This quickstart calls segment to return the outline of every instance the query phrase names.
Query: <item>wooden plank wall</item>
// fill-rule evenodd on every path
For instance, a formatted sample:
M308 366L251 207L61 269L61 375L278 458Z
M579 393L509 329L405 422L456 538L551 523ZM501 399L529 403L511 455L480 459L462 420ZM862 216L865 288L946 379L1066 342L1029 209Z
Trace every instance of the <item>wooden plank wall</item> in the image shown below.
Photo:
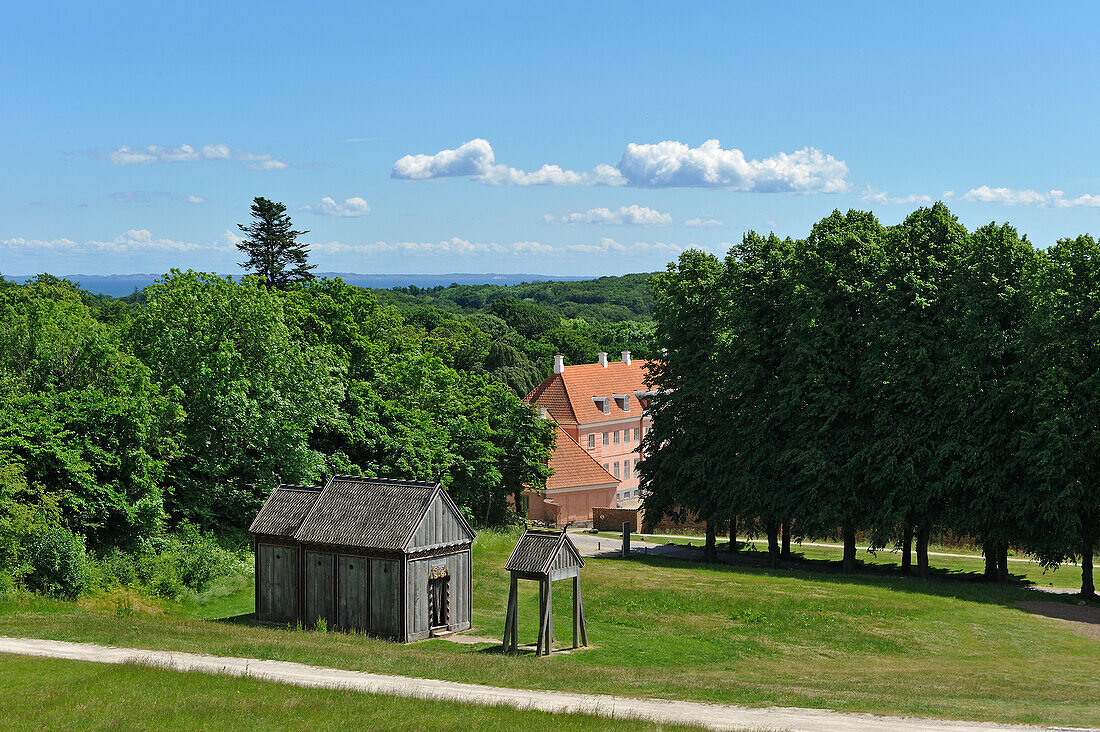
M447 629L453 631L468 630L471 626L471 549L464 549L451 554L410 560L408 565L409 579L405 589L409 614L406 620L406 631L410 640L420 640L430 635L429 620L428 577L431 566L441 562L445 563L449 573L449 601L450 615Z
M420 549L465 541L470 538L455 513L445 501L437 494L427 509L423 518L414 533L409 546L409 551L414 552Z
M337 568L337 596L336 608L337 626L343 630L352 629L369 630L369 595L367 585L367 576L370 559L364 557L348 555L338 555L336 560Z
M379 559L371 559L370 576L370 631L374 634L393 637L398 636L401 629L400 561Z
M298 548L267 544L258 544L256 556L258 584L256 615L258 620L270 622L296 622L299 614L299 592L298 581L299 575Z
M307 627L313 627L319 618L324 619L330 628L335 625L334 600L334 574L333 569L334 554L326 552L305 551L302 556L305 564L304 609L303 624Z

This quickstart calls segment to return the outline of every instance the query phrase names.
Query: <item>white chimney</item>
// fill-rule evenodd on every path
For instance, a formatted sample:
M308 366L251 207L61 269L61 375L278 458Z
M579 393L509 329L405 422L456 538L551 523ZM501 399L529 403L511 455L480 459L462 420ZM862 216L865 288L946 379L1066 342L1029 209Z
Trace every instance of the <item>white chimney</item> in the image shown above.
M608 353L606 352L600 352L598 355L598 363L605 368L609 367L608 366L608 359L607 361Z
M631 352L627 350L621 351L621 359L624 364L631 365Z
M550 419L549 415L548 410L544 407L539 407L539 416L544 419Z
M554 355L554 366L553 371L555 374L559 374L563 372L564 368L564 355Z

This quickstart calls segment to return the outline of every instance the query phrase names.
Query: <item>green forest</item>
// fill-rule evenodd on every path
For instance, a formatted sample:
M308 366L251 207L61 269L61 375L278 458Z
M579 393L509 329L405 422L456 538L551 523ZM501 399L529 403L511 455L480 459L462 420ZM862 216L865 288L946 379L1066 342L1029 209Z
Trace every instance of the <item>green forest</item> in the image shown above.
M0 588L15 584L69 598L100 585L126 584L168 597L199 589L244 557L245 530L270 491L280 482L310 484L337 473L442 481L471 521L484 527L514 520L507 504L526 485L543 486L554 431L521 397L548 374L554 353L564 353L569 362L595 361L598 350L649 351L652 335L643 276L586 283L543 283L512 288L446 288L436 293L376 292L333 280L304 277L269 288L263 277L230 278L190 271L172 271L143 291L120 300L94 295L47 274L22 284L0 282ZM627 314L632 319L620 321L578 318L577 301L584 300ZM450 289L461 289L466 307L442 306Z
M942 203L915 211L896 226L884 226L868 211L833 212L799 241L749 233L723 258L688 250L653 281L657 347L665 352L651 367L653 428L642 443L647 458L640 464L647 522L688 511L708 522L707 552L714 554L716 533L740 527L768 535L770 563L777 566L791 539L841 535L845 570L855 567L857 532L874 548L902 547L905 564L915 541L920 575L928 576L928 543L931 532L970 537L985 550L987 577L1005 580L1008 548L1021 549L1047 566L1082 561L1082 595L1093 596L1092 564L1100 529L1100 247L1090 235L1064 239L1039 250L1009 225L988 224L970 233Z

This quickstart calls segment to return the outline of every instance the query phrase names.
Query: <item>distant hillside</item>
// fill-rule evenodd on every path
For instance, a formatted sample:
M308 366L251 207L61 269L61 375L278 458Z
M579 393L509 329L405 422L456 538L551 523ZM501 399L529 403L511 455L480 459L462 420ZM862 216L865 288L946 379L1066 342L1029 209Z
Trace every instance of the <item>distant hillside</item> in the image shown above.
M380 301L403 307L428 305L453 312L476 312L488 309L494 301L510 298L534 302L566 318L583 318L591 322L612 322L651 319L653 311L653 295L648 283L651 273L639 273L620 276L607 276L594 279L562 279L514 284L462 284L425 288L417 286L396 287L389 290L375 290Z
M349 284L372 289L402 287L432 288L456 283L462 285L480 285L485 284L506 285L549 280L574 281L587 279L583 276L553 276L537 274L453 273L435 275L413 274L368 274L333 272L319 272L318 277L339 277ZM114 297L122 297L144 289L162 275L142 273L140 274L100 275L71 274L60 277L76 283L84 289L92 293ZM32 277L31 275L2 275L7 280L22 282Z

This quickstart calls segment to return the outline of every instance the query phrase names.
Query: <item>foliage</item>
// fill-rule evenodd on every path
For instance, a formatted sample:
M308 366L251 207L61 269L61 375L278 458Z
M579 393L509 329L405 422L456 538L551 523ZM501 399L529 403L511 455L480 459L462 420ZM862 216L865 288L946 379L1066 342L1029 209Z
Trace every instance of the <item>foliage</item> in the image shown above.
M73 599L79 596L88 583L89 579L84 543L79 537L66 529L54 528L40 533L26 549L27 573L23 580L30 589L50 595Z

